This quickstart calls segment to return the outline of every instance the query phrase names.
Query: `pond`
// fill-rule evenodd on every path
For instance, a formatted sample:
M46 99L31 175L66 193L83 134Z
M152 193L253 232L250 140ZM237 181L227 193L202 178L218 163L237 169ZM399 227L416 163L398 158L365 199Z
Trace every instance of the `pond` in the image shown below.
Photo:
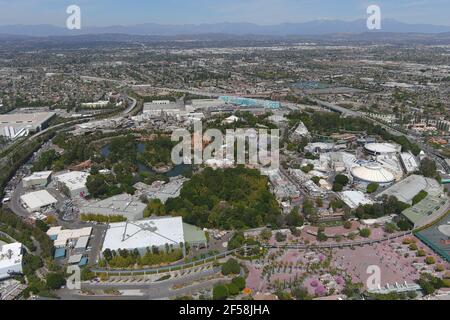
M160 174L169 177L169 178L174 177L181 175L185 172L191 168L191 166L187 164L183 164L174 166L172 169L167 172L163 173L159 173L157 172L152 168L143 163L138 161L137 163L139 171L140 172L148 172L154 174ZM101 153L106 159L109 155L110 151L109 149L110 145L108 144L101 148ZM145 148L145 144L143 143L138 143L137 148L138 146L138 152L140 153L144 152Z

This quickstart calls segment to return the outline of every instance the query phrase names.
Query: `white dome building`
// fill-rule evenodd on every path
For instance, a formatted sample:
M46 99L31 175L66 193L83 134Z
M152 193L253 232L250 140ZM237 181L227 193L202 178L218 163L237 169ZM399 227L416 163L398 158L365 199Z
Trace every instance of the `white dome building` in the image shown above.
M370 143L366 144L364 148L365 148L366 152L373 155L384 155L395 154L401 152L401 147L402 146L391 143Z
M360 182L367 183L377 183L381 185L386 185L394 182L395 178L393 174L389 171L383 168L380 164L376 163L368 163L363 165L352 168L351 172L355 180Z

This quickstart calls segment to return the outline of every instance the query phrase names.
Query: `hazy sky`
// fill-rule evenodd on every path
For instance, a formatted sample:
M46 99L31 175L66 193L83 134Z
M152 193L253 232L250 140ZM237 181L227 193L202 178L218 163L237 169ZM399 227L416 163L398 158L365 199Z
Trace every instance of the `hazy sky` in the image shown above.
M286 22L300 22L318 19L332 19L353 20L366 17L366 7L371 4L377 4L382 8L382 18L392 18L409 23L428 23L446 25L450 25L450 0L380 0L376 1L356 0L0 0L0 24L51 24L64 26L67 17L66 10L68 5L75 4L80 6L82 11L82 23L89 26L126 25L145 23L178 24L191 24L226 22L249 22L268 25Z

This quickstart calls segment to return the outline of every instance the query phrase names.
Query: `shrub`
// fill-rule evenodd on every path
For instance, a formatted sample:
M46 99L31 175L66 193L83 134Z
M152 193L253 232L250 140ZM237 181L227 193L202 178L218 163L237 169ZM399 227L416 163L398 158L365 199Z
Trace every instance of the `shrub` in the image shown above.
M352 228L352 224L351 221L345 221L343 226L344 226L345 229L350 229Z
M409 246L409 249L412 250L417 250L418 249L417 244L413 243L412 242Z
M425 250L421 249L420 248L417 252L417 256L420 257L422 257L426 255L426 254Z
M441 272L445 270L445 268L442 264L438 264L440 265L437 265L435 269L437 272Z
M231 258L229 260L222 265L222 274L224 275L235 274L239 274L240 270L240 266L238 262L235 259Z
M46 278L46 283L48 288L54 290L58 289L65 285L66 281L63 274L59 273L49 273Z
M431 265L435 263L436 262L434 257L432 256L427 256L425 260L425 262L429 265Z
M233 283L230 283L226 285L229 295L233 296L238 295L240 291L238 287Z
M365 228L360 231L360 235L365 238L368 238L371 234L371 230L367 228Z
M246 282L244 278L242 277L236 277L232 279L232 283L237 286L237 288L241 291L245 288L246 284Z
M213 289L213 299L216 300L225 300L229 295L229 293L227 287L224 285L215 285Z
M367 189L367 193L372 193L376 192L379 187L379 184L377 183L370 183L369 185L368 183Z

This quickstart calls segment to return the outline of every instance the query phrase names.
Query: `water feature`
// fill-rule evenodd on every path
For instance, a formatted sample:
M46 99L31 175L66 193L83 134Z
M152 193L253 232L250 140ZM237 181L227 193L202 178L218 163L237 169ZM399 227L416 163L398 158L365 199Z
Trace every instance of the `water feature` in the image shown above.
M154 170L154 169L139 161L138 160L137 165L140 173L141 172L148 172L154 174L159 174L164 175L170 178L175 177L181 175L186 171L191 168L191 166L187 164L176 165L172 167L172 169L167 172L163 173L159 173ZM106 158L109 156L110 152L109 147L110 147L109 143L101 148L101 154ZM138 143L137 145L138 153L140 153L144 152L145 148L145 144L143 143Z

